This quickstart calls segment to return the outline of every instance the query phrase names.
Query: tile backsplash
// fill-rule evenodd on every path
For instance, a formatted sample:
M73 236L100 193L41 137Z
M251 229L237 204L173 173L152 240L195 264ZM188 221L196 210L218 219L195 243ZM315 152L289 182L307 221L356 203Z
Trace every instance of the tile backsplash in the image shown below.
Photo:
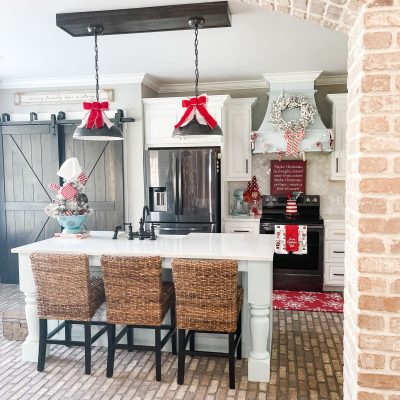
M321 214L344 214L344 205L338 205L338 198L344 202L345 194L345 181L335 181L329 180L330 172L330 159L329 154L323 153L307 153L307 163L306 194L321 195ZM255 154L252 158L253 175L256 175L258 181L260 192L264 195L270 193L270 160L277 160L277 154ZM230 182L229 187L231 201L233 190L239 188L244 189L248 186L246 182Z

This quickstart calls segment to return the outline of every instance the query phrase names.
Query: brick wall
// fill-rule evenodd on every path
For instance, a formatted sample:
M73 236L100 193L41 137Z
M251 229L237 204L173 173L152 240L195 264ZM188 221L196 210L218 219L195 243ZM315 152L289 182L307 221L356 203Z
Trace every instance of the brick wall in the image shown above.
M356 400L400 400L400 77L400 0L369 0L364 2L353 0L240 0L246 3L285 13L349 34L348 81L347 170L346 191L346 224L344 356L344 394L346 399Z
M362 8L349 37L348 82L349 90L348 128L347 133L348 157L346 191L347 207L346 211L347 231L346 253L345 330L344 350L345 354L344 385L345 397L349 399L378 400L400 400L400 195L400 2L378 0Z

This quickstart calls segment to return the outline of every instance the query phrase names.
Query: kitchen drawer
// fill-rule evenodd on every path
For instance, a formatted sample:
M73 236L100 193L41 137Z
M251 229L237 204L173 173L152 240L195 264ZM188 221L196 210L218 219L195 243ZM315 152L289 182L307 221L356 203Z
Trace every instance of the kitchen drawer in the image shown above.
M343 285L344 283L344 264L340 263L325 263L324 280L324 284L329 285Z
M341 240L344 241L345 239L345 224L343 223L327 223L329 224L325 224L325 240L332 240L337 241Z
M343 241L326 241L325 244L325 261L328 262L343 261L344 257L345 242Z
M259 223L258 221L254 223L242 222L244 223L236 222L225 222L225 233L249 233L258 234L259 232Z
M259 227L249 226L228 226L228 231L226 228L225 230L226 232L231 233L259 233Z

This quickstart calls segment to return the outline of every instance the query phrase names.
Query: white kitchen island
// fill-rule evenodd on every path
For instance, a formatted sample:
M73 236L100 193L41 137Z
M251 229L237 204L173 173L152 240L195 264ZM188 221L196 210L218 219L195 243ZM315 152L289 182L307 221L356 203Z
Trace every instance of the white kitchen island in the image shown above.
M92 236L86 239L65 239L53 238L12 249L12 253L19 253L19 263L20 290L24 293L26 305L25 310L29 334L22 346L22 360L37 362L39 329L37 310L36 290L31 269L30 254L36 252L71 254L88 254L91 268L99 269L101 255L142 256L159 255L163 261L163 268L170 269L171 258L228 259L237 260L242 284L244 290L243 321L243 356L248 358L248 380L256 382L268 382L270 377L270 355L272 339L272 279L273 235L243 234L217 234L195 233L184 236L159 236L156 241L145 240L141 241L137 239L130 241L123 235L116 240L111 240L113 232L91 232Z

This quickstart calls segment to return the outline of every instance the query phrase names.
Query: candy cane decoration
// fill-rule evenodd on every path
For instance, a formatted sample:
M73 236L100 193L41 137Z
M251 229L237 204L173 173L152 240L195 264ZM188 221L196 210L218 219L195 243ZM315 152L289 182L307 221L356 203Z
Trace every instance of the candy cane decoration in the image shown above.
M305 131L301 131L297 133L288 131L284 132L284 137L287 142L286 152L286 156L290 156L292 154L296 157L298 157L299 149L300 142L304 139L305 135Z

